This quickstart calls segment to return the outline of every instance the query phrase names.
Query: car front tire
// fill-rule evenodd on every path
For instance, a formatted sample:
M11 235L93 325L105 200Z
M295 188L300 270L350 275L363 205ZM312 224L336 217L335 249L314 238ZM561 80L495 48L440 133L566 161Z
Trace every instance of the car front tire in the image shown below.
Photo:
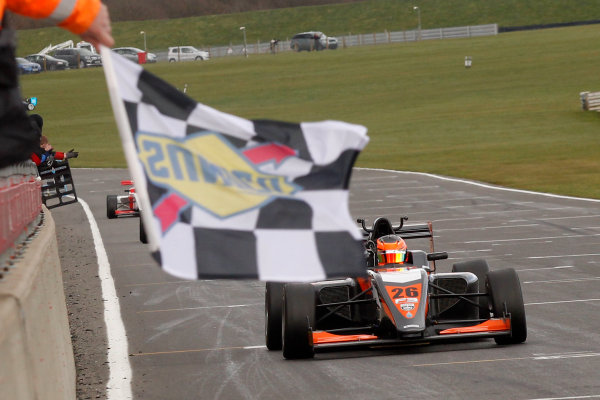
M107 213L107 218L110 219L116 218L117 202L117 196L115 195L107 195L106 199Z
M492 312L495 318L499 318L503 316L505 311L510 314L511 332L511 336L501 336L494 338L497 344L515 344L524 342L527 337L527 332L525 311L520 282L516 271L512 268L506 268L506 269L490 271L487 275L486 285Z
M283 300L284 283L276 282L267 282L265 286L265 337L266 347L270 350L282 350L282 322Z
M289 283L284 286L283 303L283 341L282 343L283 355L286 359L297 359L310 358L314 357L314 349L312 335L312 329L315 323L315 296L313 288L310 284L304 283Z

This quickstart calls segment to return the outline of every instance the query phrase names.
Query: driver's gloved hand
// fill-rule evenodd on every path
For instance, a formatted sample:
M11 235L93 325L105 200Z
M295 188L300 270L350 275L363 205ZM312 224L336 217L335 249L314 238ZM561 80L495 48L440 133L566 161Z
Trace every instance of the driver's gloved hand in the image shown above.
M77 158L79 153L74 151L74 149L72 149L65 153L65 158L68 159L73 158Z

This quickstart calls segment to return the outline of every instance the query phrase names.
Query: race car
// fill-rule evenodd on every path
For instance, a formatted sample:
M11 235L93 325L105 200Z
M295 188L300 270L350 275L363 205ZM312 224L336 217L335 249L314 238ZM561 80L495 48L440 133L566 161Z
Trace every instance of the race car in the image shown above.
M366 226L364 219L357 220L362 226L365 239L365 277L352 277L307 283L288 283L266 282L265 299L265 339L268 350L282 350L286 359L312 358L318 350L356 346L373 346L426 343L449 340L492 338L499 344L517 344L525 341L527 336L526 319L520 283L516 271L511 268L490 270L486 261L481 259L454 263L451 272L437 272L435 261L449 258L447 252L434 252L432 223L404 226L405 217L394 227L387 218L376 218L371 229ZM430 252L407 249L405 239L430 238Z
M125 191L126 195L107 195L106 199L107 211L107 218L112 219L123 216L127 216L140 217L140 209L133 181L129 180L120 181L122 186L130 186ZM139 218L139 240L143 243L147 243L146 231L145 231L142 218Z
M139 212L133 180L121 180L121 186L129 186L124 191L127 195L107 195L106 200L107 214L107 218L111 219L123 216L139 216Z

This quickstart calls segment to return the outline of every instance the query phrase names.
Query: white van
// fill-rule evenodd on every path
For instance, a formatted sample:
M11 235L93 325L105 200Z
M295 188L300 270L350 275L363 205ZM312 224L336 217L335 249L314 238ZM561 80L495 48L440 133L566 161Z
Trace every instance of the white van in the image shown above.
M199 50L192 46L178 46L176 47L169 47L168 52L168 61L171 62L183 61L198 60L208 60L210 57L209 53L205 51Z

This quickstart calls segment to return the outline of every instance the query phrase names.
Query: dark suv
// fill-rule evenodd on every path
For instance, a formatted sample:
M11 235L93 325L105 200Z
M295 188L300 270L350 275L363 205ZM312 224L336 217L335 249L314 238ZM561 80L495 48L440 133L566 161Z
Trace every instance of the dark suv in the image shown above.
M293 36L290 42L291 49L298 52L304 50L308 51L330 49L336 49L338 44L337 38L332 37L328 37L322 32L316 31L299 33Z
M68 61L69 65L73 67L77 65L77 68L84 68L92 66L102 66L102 61L101 56L93 53L87 49L81 48L71 48L67 49L61 49L55 50L53 56L56 58Z

